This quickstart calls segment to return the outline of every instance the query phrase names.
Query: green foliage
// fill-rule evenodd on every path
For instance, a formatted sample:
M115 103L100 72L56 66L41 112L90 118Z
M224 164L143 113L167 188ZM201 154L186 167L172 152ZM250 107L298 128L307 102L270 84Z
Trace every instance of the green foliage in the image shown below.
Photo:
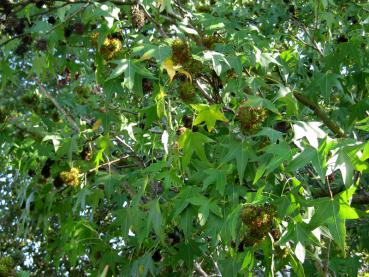
M1 1L0 34L0 166L0 276L198 276L272 276L283 274L294 276L357 276L368 272L369 241L367 224L369 197L369 73L368 4L364 1L319 0L315 1L265 1L231 0L174 1L170 0L122 1L24 1Z

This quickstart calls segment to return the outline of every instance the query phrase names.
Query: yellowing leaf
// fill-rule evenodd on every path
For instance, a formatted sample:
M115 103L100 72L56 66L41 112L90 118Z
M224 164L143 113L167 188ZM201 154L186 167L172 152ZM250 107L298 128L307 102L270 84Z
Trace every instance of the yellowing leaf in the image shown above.
M149 49L151 50L146 51L141 57L139 60L139 61L143 61L148 60L153 57L153 55L155 51L154 49Z
M192 77L190 73L182 68L178 68L177 71L185 75L190 81L192 84Z
M93 125L92 130L95 131L101 126L102 122L99 118Z
M164 91L163 87L160 86L160 90L158 94L155 97L156 104L157 108L157 114L160 119L162 116L166 116L165 103L165 97L166 95Z
M167 58L162 65L162 66L167 72L169 76L170 80L171 81L172 81L174 77L176 72L173 62L171 58Z
M196 105L191 105L198 113L197 117L196 118L193 123L193 125L198 125L202 123L204 121L206 125L209 132L210 132L214 129L216 121L220 121L227 122L228 120L220 110L219 106L217 105L211 105L200 104Z

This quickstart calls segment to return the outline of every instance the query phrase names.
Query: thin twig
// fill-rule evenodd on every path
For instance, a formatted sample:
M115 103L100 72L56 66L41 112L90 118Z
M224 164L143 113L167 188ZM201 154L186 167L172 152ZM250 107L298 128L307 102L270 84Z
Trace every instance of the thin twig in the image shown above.
M133 153L134 151L135 150L122 139L118 136L114 137L125 146Z
M333 195L329 179L328 175L326 178L326 181L328 189L330 196L331 199L335 198L333 196Z
M330 255L331 239L328 239L327 253L327 257L325 261L324 260L323 269L322 276L324 277L328 276L329 264Z
M302 94L297 92L292 93L298 101L313 110L315 113L331 131L339 137L344 138L342 137L346 137L346 135L343 131L343 130L338 127L335 122L333 122L325 112L314 102Z
M88 3L82 6L78 9L66 17L61 23L57 24L51 29L45 33L45 35L55 31L57 28L63 25L65 25L65 22L72 18L79 13L86 9L90 4L91 3Z
M199 90L202 96L207 99L209 103L215 103L215 100L206 92L202 86L202 84L198 81L200 80L195 80L195 84L196 86Z
M308 37L312 45L308 45L310 46L314 48L314 49L318 51L318 53L322 56L324 56L324 54L314 38L310 35L309 31L306 26L295 17L290 17L291 20L297 25L301 27L304 32ZM302 40L299 41L303 42L305 44Z
M62 23L57 24L52 28L46 32L45 33L44 35L46 35L52 32L53 32L59 27L66 24L64 23L82 11L88 7L91 4L86 2L87 4L81 7L72 13L64 19ZM29 34L29 33L24 32L26 33L24 33L17 35L16 35L1 43L0 42L0 47L1 47L14 40L25 36ZM76 4L75 2L72 4ZM67 3L70 4L72 3Z
M62 108L53 96L46 91L46 90L36 78L35 81L39 87L41 91L44 95L46 97L50 100L51 100L54 105L63 116L68 120L72 127L76 132L80 132L80 130L77 123L76 122L72 117L68 115L66 111Z
M201 266L198 262L194 262L194 266L196 271L201 275L199 276L205 277L209 277L209 275L203 270Z
M88 171L90 173L97 171L99 168L107 166L110 168L112 164L113 164L129 157L130 157L130 155L126 155L124 156L119 158L108 162L100 165L97 167L93 168Z
M143 4L140 4L140 6L144 12L149 21L153 23L164 38L167 38L168 36L162 27L163 26L159 23L152 17Z

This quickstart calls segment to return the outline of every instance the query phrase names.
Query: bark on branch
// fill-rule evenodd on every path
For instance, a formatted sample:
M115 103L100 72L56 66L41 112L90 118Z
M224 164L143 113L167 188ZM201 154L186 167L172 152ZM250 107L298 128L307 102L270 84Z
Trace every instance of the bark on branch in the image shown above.
M68 114L59 104L53 96L47 92L45 88L42 85L36 78L35 81L37 85L38 85L43 95L51 101L57 109L67 120L70 124L72 128L73 129L77 132L79 133L80 131L78 125L74 119L70 116Z
M314 102L302 94L297 92L292 93L298 101L309 108L314 111L314 112L323 122L333 133L342 138L346 136L342 129L337 126L335 122L331 120L327 114Z

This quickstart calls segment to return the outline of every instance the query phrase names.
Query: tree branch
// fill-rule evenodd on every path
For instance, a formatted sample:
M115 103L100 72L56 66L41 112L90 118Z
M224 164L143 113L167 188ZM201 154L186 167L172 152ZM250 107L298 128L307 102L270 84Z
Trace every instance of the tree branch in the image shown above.
M346 137L346 135L341 128L338 127L335 122L333 122L325 112L314 102L302 94L297 92L292 93L298 101L302 104L310 108L323 122L331 131L339 137L344 138L342 137Z
M362 191L358 191L353 195L351 203L352 204L358 205L369 204L369 192ZM312 192L312 196L315 197L331 197L331 193L323 188L320 189L317 189L313 191ZM332 191L332 196L334 196L336 195L344 190L343 186L342 188L337 188L333 190Z
M201 275L199 276L205 277L209 277L209 275L203 270L201 266L198 262L194 262L194 266L196 271Z
M130 157L130 155L126 155L124 156L119 158L105 163L100 165L97 167L93 168L88 171L90 173L97 171L98 171L98 169L102 167L109 166L109 167L113 164L129 157ZM135 164L133 165L129 165L132 166L138 166Z
M309 39L311 43L312 44L308 44L301 40L297 37L296 38L304 44L309 46L316 50L322 56L324 56L324 54L323 52L315 40L310 34L309 31L306 26L295 17L290 17L291 20L298 26L300 26L303 31L307 36Z
M155 20L150 14L144 6L143 4L140 4L140 6L144 12L149 21L153 23L164 38L167 38L168 36L162 27L162 25Z
M201 94L210 104L215 103L215 101L205 90L202 86L202 84L198 81L200 80L195 80L195 85L199 90Z
M69 122L72 128L73 129L77 132L78 132L79 134L80 130L77 123L76 122L72 117L68 115L66 111L62 108L53 96L46 91L46 90L36 78L35 81L39 87L44 96L50 100L58 110Z

